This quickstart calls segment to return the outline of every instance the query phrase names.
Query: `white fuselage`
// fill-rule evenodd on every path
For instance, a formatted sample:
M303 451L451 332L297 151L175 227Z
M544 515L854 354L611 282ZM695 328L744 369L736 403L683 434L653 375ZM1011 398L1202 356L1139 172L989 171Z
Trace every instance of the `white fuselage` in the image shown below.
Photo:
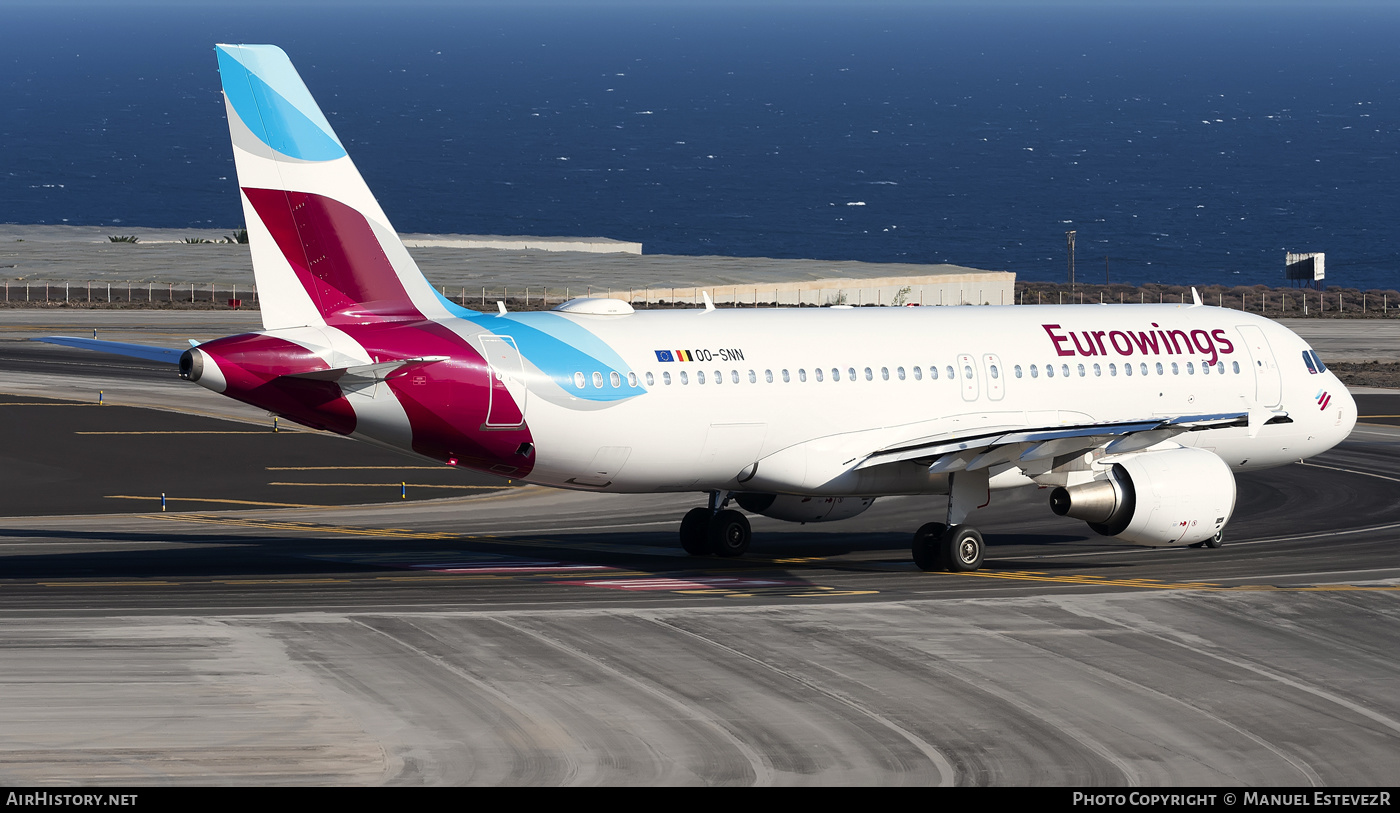
M1306 342L1271 320L1233 310L1185 305L1080 306L642 311L621 316L567 315L615 350L631 369L579 369L580 376L546 376L526 362L527 420L535 436L538 459L529 480L548 485L625 492L743 489L820 494L940 493L947 480L905 467L857 478L847 470L870 452L913 439L976 434L990 429L1078 425L1209 413L1254 412L1277 422L1180 434L1174 442L1213 450L1234 470L1275 466L1322 452L1343 439L1357 418L1353 400L1331 372L1310 372L1303 359ZM633 373L644 394L603 405L577 398L578 391L611 387L615 371L623 381ZM763 460L782 461L775 480ZM759 477L741 484L757 461ZM1325 409L1318 405L1320 392L1331 393Z

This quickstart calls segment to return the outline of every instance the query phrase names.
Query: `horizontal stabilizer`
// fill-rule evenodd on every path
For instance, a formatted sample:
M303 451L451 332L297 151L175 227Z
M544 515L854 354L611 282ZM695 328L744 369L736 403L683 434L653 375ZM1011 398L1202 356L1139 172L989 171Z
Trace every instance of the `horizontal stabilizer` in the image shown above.
M448 356L425 356L364 365L348 366L286 375L282 378L295 378L311 380L338 381L345 379L358 379L366 382L373 381L383 381L393 372L407 366L447 360Z
M132 357L174 365L178 365L183 350L84 338L53 336L33 339L37 341L117 355Z

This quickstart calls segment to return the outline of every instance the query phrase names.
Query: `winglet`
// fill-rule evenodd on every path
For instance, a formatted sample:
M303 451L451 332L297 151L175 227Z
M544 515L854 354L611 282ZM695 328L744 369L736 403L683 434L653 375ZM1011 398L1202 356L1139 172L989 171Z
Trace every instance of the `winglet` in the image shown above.
M1193 297L1193 307L1198 307L1203 306L1203 302L1196 288L1193 286L1191 290Z
M705 303L705 311L708 312L716 310L715 306L708 292L706 291L702 291L702 295Z

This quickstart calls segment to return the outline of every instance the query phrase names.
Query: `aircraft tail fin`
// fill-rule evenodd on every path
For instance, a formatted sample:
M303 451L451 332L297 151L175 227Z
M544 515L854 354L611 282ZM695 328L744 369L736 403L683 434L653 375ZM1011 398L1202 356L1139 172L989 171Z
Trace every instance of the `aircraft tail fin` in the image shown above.
M286 54L274 45L216 45L216 49L259 298L265 329L299 326L414 318L441 310L441 302L407 251Z

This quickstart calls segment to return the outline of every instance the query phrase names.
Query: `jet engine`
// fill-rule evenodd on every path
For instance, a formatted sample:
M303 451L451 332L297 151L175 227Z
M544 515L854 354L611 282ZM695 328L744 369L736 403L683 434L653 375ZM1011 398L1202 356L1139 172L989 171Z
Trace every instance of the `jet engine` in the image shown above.
M1130 455L1115 463L1104 478L1068 487L1055 487L1050 496L1051 509L1058 515L1084 520L1094 532L1149 546L1171 546L1195 544L1211 539L1230 519L1236 500L1236 484L1232 472L1220 457L1205 449L1181 448Z
M803 523L836 521L853 517L867 510L874 502L874 497L835 497L782 495L758 493L741 493L735 496L736 502L746 511L786 521Z

